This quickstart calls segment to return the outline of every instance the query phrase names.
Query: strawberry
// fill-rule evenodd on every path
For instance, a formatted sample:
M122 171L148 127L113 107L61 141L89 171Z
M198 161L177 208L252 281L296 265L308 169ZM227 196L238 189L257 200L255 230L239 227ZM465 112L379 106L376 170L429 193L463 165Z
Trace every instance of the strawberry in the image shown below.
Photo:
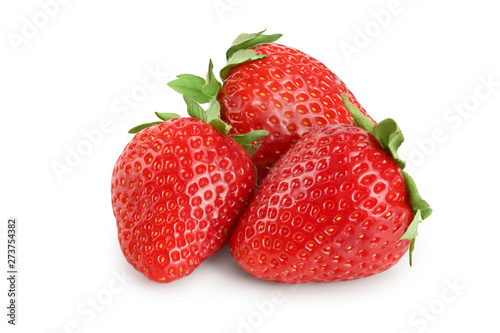
M118 237L122 252L129 263L149 279L158 282L170 282L190 274L204 260L226 245L235 223L254 191L256 181L254 169L249 154L235 141L252 142L251 135L258 139L264 133L252 133L246 136L231 136L225 135L229 127L217 117L217 110L205 111L196 103L186 98L189 114L200 119L180 117L175 114L156 114L164 121L145 124L132 129L130 133L137 133L121 153L113 169L111 189L112 195L112 206L118 230Z
M284 283L328 282L358 279L376 274L391 268L410 248L410 265L418 223L428 217L432 211L429 206L419 195L413 179L401 169L405 166L395 151L403 141L402 134L394 120L387 119L374 126L371 120L365 116L343 95L346 106L353 115L355 125L341 124L330 124L316 128L303 136L276 164L265 179L237 225L230 241L230 251L239 265L255 277Z
M182 75L168 84L175 90L185 95L195 98L201 96L208 100L215 98L221 104L221 118L232 126L231 133L240 134L255 130L266 130L271 134L261 140L261 147L252 159L257 168L259 179L263 178L274 163L303 135L316 127L336 123L352 124L349 114L341 99L341 94L346 94L365 115L366 113L343 82L320 61L294 48L274 43L282 34L264 35L262 31L255 34L242 34L238 36L226 53L226 66L219 72L223 83L219 90L211 91L211 95L203 96L193 80L193 76ZM214 77L209 71L207 77ZM197 96L192 96L195 90Z

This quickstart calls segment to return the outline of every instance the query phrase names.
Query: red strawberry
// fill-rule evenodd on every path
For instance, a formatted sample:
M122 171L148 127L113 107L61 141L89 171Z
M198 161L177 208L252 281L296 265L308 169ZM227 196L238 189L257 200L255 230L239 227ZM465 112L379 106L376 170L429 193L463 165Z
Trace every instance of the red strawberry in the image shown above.
M123 254L129 263L151 280L158 282L169 282L190 274L204 260L226 245L235 223L254 191L256 180L253 166L247 152L232 138L218 131L208 123L196 118L171 118L178 115L166 114L157 114L165 121L145 124L130 131L136 132L142 129L127 145L115 164L112 176L112 206L118 229L118 237ZM191 105L190 114L194 114L216 126L224 125L219 119L208 119L202 109L188 100Z
M257 278L287 283L323 282L357 279L377 274L395 265L408 249L412 251L418 223L430 215L431 210L428 204L422 200L411 177L402 170L404 164L395 152L404 139L393 119L387 119L374 127L370 119L363 116L344 96L344 100L353 114L356 124L365 128L342 124L332 124L320 127L303 136L279 161L267 176L237 225L230 242L231 253L241 267Z
M255 34L241 34L234 42L226 54L227 64L221 71L222 87L217 91L213 92L221 106L221 118L233 127L230 133L239 134L246 133L252 130L266 130L271 134L261 141L261 147L252 159L258 170L259 179L263 178L270 168L300 137L314 128L322 125L339 123L352 124L349 114L341 99L341 94L346 94L365 115L366 113L343 82L320 61L294 48L274 43L281 35L262 35L263 31ZM184 76L170 83L171 88L188 95L193 91L186 91L187 79L193 78Z

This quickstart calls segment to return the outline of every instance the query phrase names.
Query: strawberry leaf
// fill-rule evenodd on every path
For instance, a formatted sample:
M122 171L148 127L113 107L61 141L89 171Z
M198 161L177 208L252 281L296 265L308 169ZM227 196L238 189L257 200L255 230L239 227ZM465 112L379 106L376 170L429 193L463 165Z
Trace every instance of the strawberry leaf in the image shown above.
M180 117L181 116L175 113L163 113L155 112L156 116L162 120L166 121L172 119Z
M219 102L215 99L212 99L206 111L207 119L207 121L208 123L214 119L220 119L220 111L221 107Z
M260 142L256 141L258 142L252 143L239 143L240 146L247 152L250 157L258 150L260 146Z
M156 122L152 122L136 126L129 130L128 133L133 134L135 134L146 128L157 125L162 123L164 122L157 121Z
M360 127L364 129L368 132L372 134L373 134L373 129L374 125L372 121L361 112L356 106L352 104L346 94L342 94L342 100L350 114L352 115L353 123L355 126Z
M232 137L237 143L241 144L245 144L252 143L261 139L265 137L269 134L269 132L264 130L253 130L253 131L240 135L231 135L231 139Z
M169 82L168 81L167 85L179 93L190 98L199 103L207 103L211 100L211 96L206 95L203 91L206 84L205 79L191 74L182 74L177 76L177 79Z
M211 59L209 62L209 66L206 77L206 82L202 88L202 92L206 95L210 97L214 98L217 96L218 92L222 85L221 84L216 78L213 72L213 64Z
M413 238L410 243L409 250L409 262L410 266L412 266L413 260L413 256L412 254L415 247L415 244L416 238Z
M412 254L414 247L415 239L418 234L418 227L421 222L427 218L432 214L432 210L429 204L424 200L423 200L418 191L415 182L411 176L407 173L405 171L401 171L403 176L411 204L413 208L414 216L413 220L406 231L401 238L403 240L411 240L409 253L410 257L410 265L412 265Z
M231 138L236 142L251 156L260 148L260 144L259 140L267 136L270 132L263 130L256 130L240 135L230 135Z
M224 80L231 68L235 66L249 61L263 59L268 56L259 53L252 49L243 49L235 52L227 61L226 66L221 69L220 74L221 79Z
M264 30L257 33L250 34L244 33L239 35L233 42L231 46L226 53L226 60L228 60L232 57L234 53L240 50L249 48L256 45L264 43L271 43L279 39L283 34L263 35L266 30Z
M227 135L231 128L231 126L223 121L220 117L220 109L221 107L218 101L215 98L211 100L209 105L206 111L206 119L205 121L221 133L225 135Z
M206 123L207 120L207 116L205 112L201 106L194 100L187 96L183 96L184 101L186 102L187 108L187 112L189 116L199 119Z
M391 155L398 164L401 169L404 169L406 162L401 159L398 154L397 151L400 146L404 140L404 137L401 131L396 122L392 119L389 118L382 121L373 127L373 134L381 144Z
M208 123L218 131L224 135L227 135L231 128L231 126L223 121L219 118L215 118L208 122Z
M432 213L432 209L430 206L420 195L415 182L413 178L406 172L402 170L402 173L405 183L410 200L410 202L415 212L420 214L421 220L424 220L429 217ZM413 238L417 236L416 229L410 228L410 226L407 231L402 237L404 239L409 239Z

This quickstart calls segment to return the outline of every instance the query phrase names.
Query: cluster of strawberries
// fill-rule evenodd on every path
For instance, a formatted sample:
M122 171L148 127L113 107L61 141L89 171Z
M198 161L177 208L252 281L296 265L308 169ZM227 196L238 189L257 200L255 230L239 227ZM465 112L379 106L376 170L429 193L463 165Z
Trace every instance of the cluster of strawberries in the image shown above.
M419 196L414 180L403 170L405 165L396 152L404 139L395 121L389 118L378 123L370 118L341 80L322 63L299 50L275 43L281 34L267 35L260 33L239 35L226 53L226 66L219 72L222 83L215 77L211 60L206 78L188 74L180 75L168 85L184 96L189 117L181 117L174 113L156 113L160 120L133 128L130 133L137 133L118 158L112 174L112 206L117 225L120 246L128 262L154 282L170 282L191 274L197 266L228 243L231 254L242 268L257 278L286 283L326 282L356 279L373 275L390 268L409 250L413 250L418 224L432 213L431 207Z

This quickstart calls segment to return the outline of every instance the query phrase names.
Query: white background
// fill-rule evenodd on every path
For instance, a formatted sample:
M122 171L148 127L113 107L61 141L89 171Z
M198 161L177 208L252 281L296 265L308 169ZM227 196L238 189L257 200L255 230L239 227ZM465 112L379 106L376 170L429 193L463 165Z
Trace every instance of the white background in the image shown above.
M2 271L6 272L6 218L18 216L18 326L7 325L7 281L2 272L0 285L0 331L17 332L234 332L393 332L498 331L498 251L499 219L498 133L500 98L500 54L498 9L491 0L461 1L401 0L327 1L211 0L203 1L96 1L3 1L0 6L1 37L0 88L1 127L0 254ZM424 197L436 212L420 226L412 269L406 255L395 268L373 277L351 282L289 286L253 279L236 265L226 248L205 262L191 276L169 284L153 284L126 263L120 251L110 201L110 177L115 160L131 136L126 131L135 125L155 120L153 111L185 113L182 98L164 85L182 72L204 75L210 57L220 70L226 49L240 32L258 32L266 27L269 33L284 33L280 42L300 49L321 60L344 81L375 120L391 117L397 119L407 138L401 149ZM66 165L65 173L58 175L53 165ZM69 152L78 150L86 152L78 159ZM157 81L152 79L150 72L157 72Z

